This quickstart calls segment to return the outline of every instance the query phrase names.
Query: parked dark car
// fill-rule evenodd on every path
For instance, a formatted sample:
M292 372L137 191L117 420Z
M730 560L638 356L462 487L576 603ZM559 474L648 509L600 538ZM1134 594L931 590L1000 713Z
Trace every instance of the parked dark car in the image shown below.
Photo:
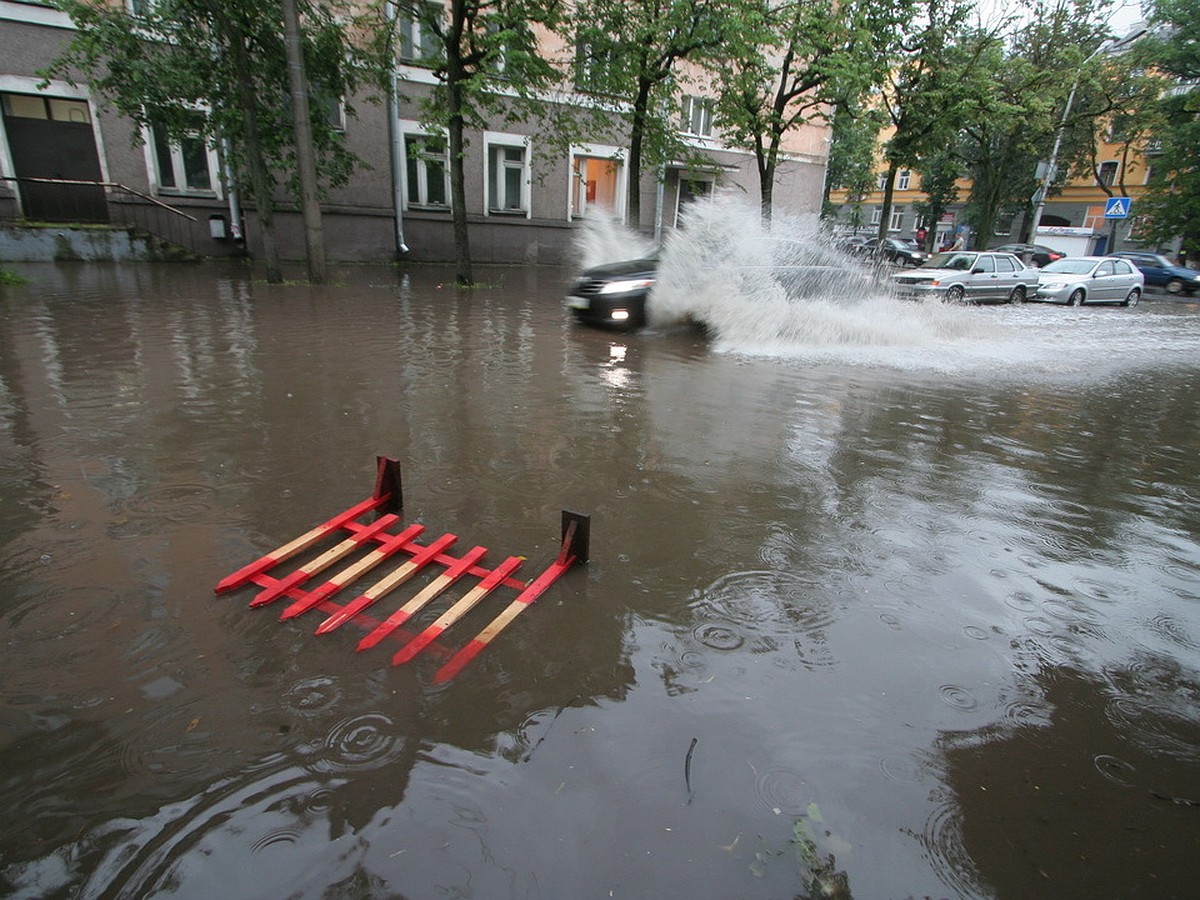
M1016 243L1010 243L990 249L996 252L1005 252L1010 253L1039 268L1065 257L1067 254L1044 245Z
M894 238L883 238L868 242L856 250L871 259L890 262L901 265L916 266L928 260L929 254L918 247L914 241Z
M1167 257L1156 253L1140 251L1118 251L1108 255L1116 258L1127 259L1142 272L1146 285L1161 288L1172 294L1185 293L1190 295L1200 289L1200 271L1173 264Z
M570 287L566 303L577 321L586 324L631 331L646 325L646 300L657 279L658 260L654 258L643 258L601 265L584 271Z

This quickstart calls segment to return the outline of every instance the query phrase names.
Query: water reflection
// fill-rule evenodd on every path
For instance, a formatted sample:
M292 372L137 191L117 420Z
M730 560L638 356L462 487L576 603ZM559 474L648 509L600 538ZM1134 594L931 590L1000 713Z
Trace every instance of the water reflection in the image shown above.
M36 286L0 292L0 615L6 638L0 697L0 884L12 896L434 896L804 896L827 890L864 897L1022 895L1196 893L1193 830L1200 660L1197 628L1200 452L1195 309L1147 301L1133 311L977 310L991 345L888 349L802 348L785 358L717 351L691 330L617 336L570 326L560 308L567 271L494 270L484 291L464 292L436 268L346 270L327 287L273 286L236 269L29 265ZM312 637L319 613L281 624L270 610L247 610L250 593L213 597L218 579L370 493L377 452L404 459L406 518L490 547L490 560L526 553L532 572L556 555L562 507L593 515L592 562L567 576L448 686L430 684L435 667L496 613L483 606L410 665L389 668L390 651L353 653L357 633ZM1068 356L1078 351L1099 366L1081 375Z

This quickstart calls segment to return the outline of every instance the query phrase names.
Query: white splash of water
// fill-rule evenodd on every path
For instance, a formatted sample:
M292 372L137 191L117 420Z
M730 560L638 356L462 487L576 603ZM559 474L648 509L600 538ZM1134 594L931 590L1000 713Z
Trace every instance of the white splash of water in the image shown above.
M981 334L981 324L955 308L939 304L915 304L894 299L884 275L834 247L814 222L776 213L771 223L763 223L757 206L736 195L721 193L688 206L682 228L669 234L662 252L658 281L647 308L651 326L664 327L687 321L703 323L719 350L778 355L821 350L875 347L923 348Z
M580 261L581 268L586 269L612 262L651 257L657 248L652 240L622 225L616 218L603 216L591 216L585 220L575 235L574 244L575 255Z
M682 228L670 232L660 252L659 277L646 306L651 329L667 329L689 321L704 325L714 350L741 354L997 378L1039 375L1072 377L1145 363L1152 347L1169 362L1188 357L1200 336L1188 340L1168 321L1149 317L1142 311L1092 309L1071 311L1040 304L977 306L898 300L890 290L887 267L876 271L834 247L812 222L776 213L771 224L763 223L756 205L737 195L719 194L688 206ZM611 221L590 222L577 246L586 266L652 255L653 249L646 239Z

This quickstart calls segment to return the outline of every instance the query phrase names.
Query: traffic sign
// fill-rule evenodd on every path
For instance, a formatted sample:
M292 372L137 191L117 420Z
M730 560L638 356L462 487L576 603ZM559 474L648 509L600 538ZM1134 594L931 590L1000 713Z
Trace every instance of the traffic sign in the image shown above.
M1124 219L1129 216L1131 207L1131 199L1127 197L1111 197L1107 200L1104 215L1105 219Z

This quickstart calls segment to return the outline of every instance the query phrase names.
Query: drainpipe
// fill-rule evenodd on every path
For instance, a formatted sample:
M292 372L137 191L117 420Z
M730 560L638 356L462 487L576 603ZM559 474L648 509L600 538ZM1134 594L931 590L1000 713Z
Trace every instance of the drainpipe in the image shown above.
M231 157L231 149L228 139L222 138L223 161L227 191L227 201L230 219L230 238L235 242L240 242L245 246L245 237L242 231L242 215L239 196L235 174L229 161Z
M403 148L403 138L399 126L399 107L395 97L395 80L393 75L393 88L388 101L392 193L395 225L395 244L398 255L408 253L409 249L404 239L402 181L405 176L405 170Z
M663 214L666 168L665 162L659 168L657 175L654 222L654 237L656 246L661 246L662 240Z
M394 215L395 245L397 256L406 254L410 251L404 239L402 183L406 172L403 148L403 136L399 127L399 109L396 71L393 66L390 75L390 86L387 105L390 152L392 198ZM389 29L393 26L396 14L395 3L385 3Z

